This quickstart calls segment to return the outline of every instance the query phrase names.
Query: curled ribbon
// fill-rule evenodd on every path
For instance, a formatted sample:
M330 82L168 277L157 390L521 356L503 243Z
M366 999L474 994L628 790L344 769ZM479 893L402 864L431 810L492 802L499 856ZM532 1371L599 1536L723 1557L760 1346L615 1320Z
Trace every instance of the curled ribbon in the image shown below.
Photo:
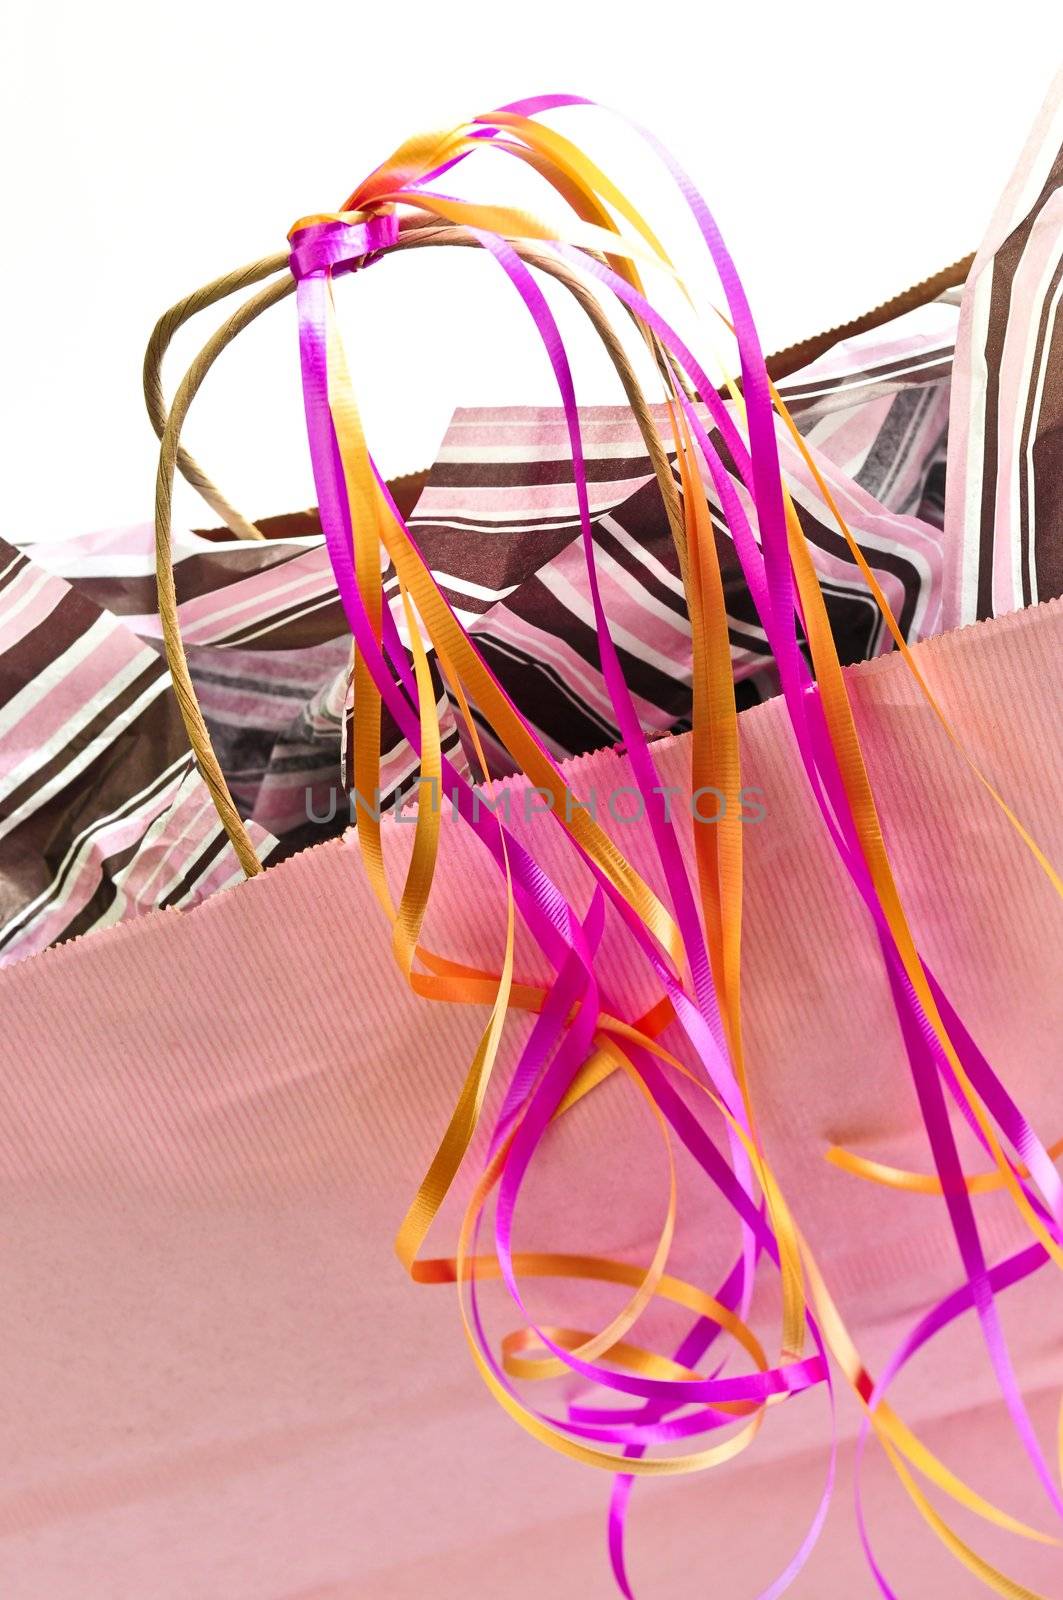
M646 135L693 216L727 303L717 316L736 342L741 384L725 373L725 402L693 349L651 303L645 277L654 274L695 301L652 228L596 163L538 117L586 101L546 95L408 141L356 188L338 213L302 219L290 234L308 434L323 532L354 641L354 783L361 796L377 792L383 704L419 756L423 784L449 795L497 868L506 908L499 969L476 969L426 948L421 937L440 845L437 807L421 805L399 904L390 890L378 817L358 814L360 852L406 981L420 996L491 1008L445 1133L397 1236L398 1257L417 1282L454 1282L471 1355L489 1391L520 1427L555 1451L615 1475L607 1536L617 1588L632 1600L623 1533L636 1478L713 1469L749 1447L772 1407L824 1389L832 1435L823 1492L800 1546L760 1599L782 1595L809 1557L824 1522L835 1479L833 1361L865 1409L859 1452L874 1432L923 1521L975 1578L1001 1596L1032 1595L963 1542L927 1498L915 1475L978 1516L1028 1539L1055 1541L980 1496L921 1444L885 1399L900 1370L958 1316L974 1312L1013 1422L1053 1512L1063 1517L1063 1499L1028 1420L997 1314L996 1295L1050 1262L1063 1266L1063 1188L1051 1156L976 1046L916 946L893 875L819 585L778 457L780 428L802 452L929 706L1058 891L1063 884L1015 813L970 759L921 676L884 598L768 375L743 287L710 212L681 167ZM691 783L737 798L742 783L729 640L708 484L720 506L776 663L801 765L836 851L875 928L936 1173L922 1182L832 1151L832 1160L859 1175L944 1196L964 1283L925 1317L875 1380L865 1368L773 1171L757 1127L757 1079L746 1062L741 1021L742 835L736 802L714 829L696 829L693 882L671 821L599 590L575 383L535 267L555 272L592 314L588 293L614 302L651 354L663 388L672 445L655 456L686 588L694 649ZM552 366L567 423L590 599L605 682L665 886L658 896L588 812L564 805L565 779L531 723L506 694L437 586L376 468L364 437L336 321L332 282L399 248L411 227L426 244L447 229L492 257L534 325ZM514 1249L514 1220L525 1179L552 1124L612 1076L625 1083L660 1138L669 1182L662 1223L647 1266ZM470 702L513 764L553 800L551 816L594 881L590 905L575 907L442 751L430 661L433 653L485 774L488 767ZM675 1140L736 1219L735 1265L711 1291L667 1272L676 1219ZM480 1127L511 1011L534 1016L505 1086L453 1257L424 1258L426 1238ZM436 187L455 165L490 155L518 160L545 180L569 214L558 222L500 203L457 200ZM535 1320L523 1299L529 1278L611 1284L629 1291L627 1301L597 1330ZM608 914L622 932L629 958L651 974L659 998L645 1016L625 1016L605 985L597 956ZM1035 1241L1007 1263L987 1266L971 1197L989 1186L1006 1191ZM676 1349L664 1353L631 1338L652 1301L665 1300L695 1319ZM747 1321L761 1268L777 1272L782 1300L777 1351L766 1351ZM520 1320L495 1353L480 1312L483 1284L504 1282ZM553 974L542 988L515 982L512 951L519 914ZM581 1396L550 1412L527 1404L516 1386L562 1375L580 1380ZM948 1105L969 1123L993 1170L972 1180L961 1170ZM881 1595L894 1594L872 1550L857 1483L857 1516L870 1570ZM382 555L398 579L396 610L383 594ZM676 1453L673 1446L733 1428L727 1437Z

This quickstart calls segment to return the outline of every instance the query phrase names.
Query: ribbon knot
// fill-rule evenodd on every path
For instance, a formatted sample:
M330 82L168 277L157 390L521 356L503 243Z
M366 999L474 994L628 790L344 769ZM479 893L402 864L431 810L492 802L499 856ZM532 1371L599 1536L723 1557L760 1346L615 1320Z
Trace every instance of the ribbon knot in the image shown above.
M339 215L307 217L296 223L288 235L291 246L289 264L292 275L297 281L316 274L336 275L357 270L395 244L398 237L399 219L393 210L367 216L360 212Z

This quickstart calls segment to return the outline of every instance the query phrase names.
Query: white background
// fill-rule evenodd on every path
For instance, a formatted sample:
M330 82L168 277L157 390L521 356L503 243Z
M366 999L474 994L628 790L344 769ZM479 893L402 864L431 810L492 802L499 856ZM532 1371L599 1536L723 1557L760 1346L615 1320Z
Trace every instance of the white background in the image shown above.
M157 314L186 291L239 263L281 248L297 216L334 207L410 131L453 123L523 94L571 90L628 111L653 128L686 165L714 208L742 272L768 350L848 318L976 247L1063 51L1063 7L1022 0L1002 4L695 4L467 3L463 5L203 0L5 4L0 39L4 283L0 303L0 534L53 536L150 517L156 453L139 395L141 351ZM551 380L512 293L474 253L434 251L388 261L344 285L343 319L372 447L387 474L428 464L455 403L552 402ZM293 302L287 301L225 354L192 414L187 442L233 500L251 517L297 508L313 501L301 412ZM663 189L609 119L569 112L562 125L651 207ZM486 157L461 191L506 198L510 164ZM600 358L579 366L581 400L615 398ZM179 514L194 526L216 521L187 494ZM168 379L194 348L188 340L175 351Z

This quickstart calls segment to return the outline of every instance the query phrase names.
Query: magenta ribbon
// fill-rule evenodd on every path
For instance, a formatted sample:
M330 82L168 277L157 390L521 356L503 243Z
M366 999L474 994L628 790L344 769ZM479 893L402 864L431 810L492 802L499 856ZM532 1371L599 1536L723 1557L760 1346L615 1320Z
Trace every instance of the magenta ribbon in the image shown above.
M799 613L789 557L773 406L755 325L731 259L705 202L668 153L647 134L690 207L721 278L738 344L750 446L691 352L647 301L607 265L559 243L554 250L605 285L650 327L696 385L720 440L756 506L759 541L720 454L693 404L678 397L704 460L775 658L801 762L833 842L876 928L936 1169L939 1174L966 1282L929 1314L888 1365L868 1402L872 1410L902 1366L954 1317L973 1307L1016 1430L1057 1514L1063 1507L1026 1414L997 1316L994 1295L1048 1259L1039 1245L995 1269L987 1267L942 1094L943 1083L969 1116L945 1055L905 972L861 851L833 746L798 638ZM739 1124L749 1129L727 1051L701 925L676 836L667 823L656 770L619 662L598 586L575 391L558 330L536 281L508 242L479 228L474 234L516 287L543 341L557 381L568 426L589 589L600 641L602 670L690 963L693 996L671 969L628 905L591 861L597 886L584 918L495 815L475 806L473 786L443 757L443 772L464 821L473 828L502 873L509 861L518 908L554 969L555 981L510 1080L490 1144L492 1153L512 1133L495 1215L495 1247L508 1292L526 1317L512 1261L512 1226L522 1182L555 1111L591 1048L601 1000L594 966L608 900L669 997L698 1063ZM350 223L330 221L302 229L292 237L306 416L322 525L339 592L358 648L385 703L414 750L421 751L415 684L389 608L378 644L355 579L349 511L328 400L324 329L328 279L371 261L398 239L398 218L391 212ZM570 1405L565 1419L542 1418L580 1437L611 1440L635 1456L652 1444L712 1430L723 1422L714 1402L789 1394L826 1382L833 1416L834 1394L823 1339L811 1313L807 1317L816 1355L763 1373L675 1382L627 1376L581 1360L535 1329L545 1346L582 1377L643 1402L635 1413ZM759 1254L779 1265L777 1244L753 1195L752 1173L741 1142L730 1134L732 1169L653 1056L633 1049L632 1059L663 1115L741 1222L743 1252L717 1297L726 1305L748 1304ZM1063 1189L1051 1159L962 1025L929 969L924 969L963 1071L1046 1195L1049 1210L1018 1180L1053 1237L1063 1240ZM632 1596L624 1565L623 1529L633 1477L620 1473L608 1518L610 1559L622 1594ZM826 1489L799 1551L761 1598L776 1600L807 1560L825 1517L835 1477L834 1426ZM676 1351L676 1360L689 1367L710 1349L720 1329L699 1318ZM503 108L524 115L589 102L570 96L545 96ZM486 1360L505 1383L480 1320L474 1277L470 1287L474 1322ZM857 1512L867 1557L880 1592L892 1595L867 1539L857 1485ZM466 155L447 162L410 191L411 204L439 176ZM669 1411L695 1403L694 1415L668 1421Z

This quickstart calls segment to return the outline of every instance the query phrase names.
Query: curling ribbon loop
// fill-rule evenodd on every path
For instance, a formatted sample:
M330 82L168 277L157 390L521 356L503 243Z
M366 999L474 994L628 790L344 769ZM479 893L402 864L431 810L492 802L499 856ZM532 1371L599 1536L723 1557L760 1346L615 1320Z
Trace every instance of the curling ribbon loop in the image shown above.
M495 864L506 904L501 959L478 970L425 947L421 936L441 839L433 805L419 806L410 864L396 905L385 864L382 830L370 811L358 815L359 849L406 979L418 994L491 1009L447 1129L398 1235L398 1256L418 1282L455 1282L470 1353L488 1389L520 1427L559 1453L617 1474L609 1518L608 1551L620 1593L633 1596L624 1556L625 1517L635 1477L712 1469L749 1447L772 1406L825 1388L832 1440L823 1492L799 1549L761 1598L781 1596L809 1556L823 1524L834 1484L833 1377L828 1352L864 1407L863 1442L873 1431L923 1520L966 1569L999 1595L1031 1595L962 1542L927 1499L912 1471L969 1510L1028 1539L1051 1539L978 1495L920 1443L885 1399L900 1370L958 1316L974 1312L1020 1440L1056 1514L1063 1502L1028 1420L1000 1328L994 1296L1050 1262L1063 1266L1063 1188L1050 1155L979 1050L916 947L892 872L815 571L779 462L777 430L785 427L815 477L816 465L769 380L742 286L711 214L687 177L655 140L648 139L690 209L727 298L726 325L737 344L742 389L725 373L723 399L705 373L704 324L685 342L650 300L645 275L693 299L654 231L606 174L566 137L536 120L544 113L589 102L545 95L409 141L358 186L339 213L303 218L290 233L308 433L323 531L354 640L354 778L359 795L375 793L384 704L419 757L423 783L444 788ZM875 929L937 1175L923 1187L944 1197L964 1278L960 1288L930 1311L875 1380L864 1366L773 1171L756 1123L757 1071L745 1059L741 1015L742 829L725 823L696 840L694 883L667 813L599 584L576 392L561 338L535 269L613 300L650 351L663 388L681 503L673 526L690 614L693 649L692 781L737 796L741 780L729 643L709 489L727 525L778 669L800 763L833 844ZM332 280L411 243L471 243L491 256L529 315L549 358L566 416L587 579L607 697L642 801L664 888L658 896L592 817L566 806L564 777L531 722L508 697L436 584L376 468L362 432L333 307ZM668 1177L668 1198L648 1266L514 1249L513 1224L525 1179L551 1126L610 1077L622 1080L656 1132ZM441 750L432 654L485 776L489 769L476 721L553 802L552 816L594 881L590 905L577 908ZM676 1222L676 1139L736 1219L735 1264L710 1292L667 1271ZM508 1074L453 1258L423 1258L421 1248L480 1126L509 1015L518 1008L535 1018ZM452 167L488 152L523 162L569 209L560 224L505 205L457 200L434 187ZM524 1280L564 1278L623 1287L629 1297L597 1331L536 1320L524 1300ZM1005 1190L1035 1238L1025 1252L989 1267L970 1196L991 1185ZM1058 890L1060 879L1002 796L978 771L921 679L882 594L822 482L822 490L921 691L948 734ZM625 1016L598 958L608 915L658 995L644 1016ZM694 1319L670 1354L629 1339L652 1300L666 1300ZM769 1356L747 1320L762 1264L780 1276L779 1349ZM479 1307L485 1282L501 1279L521 1319L496 1356ZM526 1405L514 1383L573 1375L592 1390L549 1411ZM514 933L519 915L553 974L541 988L514 981ZM962 1170L949 1117L951 1103L993 1163L988 1179L970 1180ZM879 1593L893 1592L873 1553L858 1496L860 1534ZM723 1439L676 1455L676 1444L731 1429ZM753 1370L724 1372L736 1352ZM384 594L382 556L398 585Z

